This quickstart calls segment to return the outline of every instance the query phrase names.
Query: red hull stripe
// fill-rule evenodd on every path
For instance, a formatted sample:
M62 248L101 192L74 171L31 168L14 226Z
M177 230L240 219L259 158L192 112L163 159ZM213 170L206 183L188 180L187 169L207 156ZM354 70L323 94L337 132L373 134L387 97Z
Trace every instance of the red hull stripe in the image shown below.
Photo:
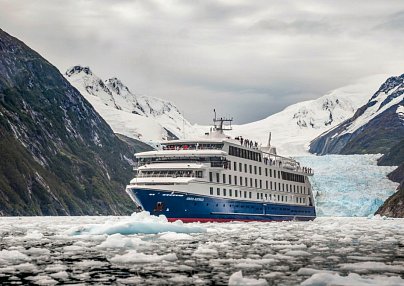
M180 220L185 223L200 222L204 223L205 222L230 222L234 221L247 222L254 222L252 221L259 222L266 222L275 221L273 220L256 220L250 219L252 220L244 219L225 219L205 218L167 218L169 222L173 222L177 220Z

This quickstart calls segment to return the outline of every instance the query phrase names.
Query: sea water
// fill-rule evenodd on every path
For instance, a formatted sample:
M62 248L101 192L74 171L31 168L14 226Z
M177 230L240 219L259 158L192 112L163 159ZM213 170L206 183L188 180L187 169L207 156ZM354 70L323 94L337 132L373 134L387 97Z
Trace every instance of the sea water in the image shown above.
M184 224L180 222L170 223L163 217L154 217L145 212L129 217L26 217L0 218L0 285L24 285L28 284L45 285L67 284L120 285L331 285L404 285L404 219L388 219L379 217L359 218L331 217L320 217L311 222L273 222Z

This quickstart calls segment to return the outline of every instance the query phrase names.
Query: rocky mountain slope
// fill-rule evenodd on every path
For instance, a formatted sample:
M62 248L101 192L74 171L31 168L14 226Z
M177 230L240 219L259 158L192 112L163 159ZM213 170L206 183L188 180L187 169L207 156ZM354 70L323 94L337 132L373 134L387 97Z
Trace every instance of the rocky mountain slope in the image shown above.
M399 165L398 168L388 175L389 179L400 184L397 189L397 192L384 202L384 204L380 207L376 213L382 215L390 217L404 217L404 140L402 140L391 148L388 153L387 153L380 158L378 163L381 165Z
M357 83L336 89L317 99L306 101L291 105L280 112L259 121L247 124L234 126L232 134L236 136L241 135L264 144L266 144L268 137L268 133L272 131L272 143L277 147L281 154L294 155L302 155L307 153L309 142L324 132L336 126L340 123L351 117L358 108L366 103L370 94L382 83L385 78L384 74L361 79Z
M318 154L350 154L385 153L389 151L391 147L404 138L404 74L396 77L391 77L384 82L373 96L369 99L367 103L360 108L355 112L354 116L313 140L310 145L310 152Z
M91 71L89 67L75 66L68 70L65 74L66 79L81 92L81 93L93 106L97 111L109 124L114 131L132 138L136 138L145 141L158 141L176 138L183 138L186 133L192 130L192 125L185 119L176 106L169 102L161 99L135 94L116 77L105 80L103 80Z
M15 38L0 29L0 190L0 215L43 215L128 214L134 208L124 192L125 184L132 178L132 169L130 164L135 149L117 138L109 126L75 88L71 86L59 71L37 53Z

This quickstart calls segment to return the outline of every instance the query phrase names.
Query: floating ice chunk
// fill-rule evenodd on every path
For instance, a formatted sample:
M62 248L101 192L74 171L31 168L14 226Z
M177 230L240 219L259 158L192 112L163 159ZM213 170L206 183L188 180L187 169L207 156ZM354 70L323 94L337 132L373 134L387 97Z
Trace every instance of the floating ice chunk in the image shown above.
M69 278L69 274L65 271L61 271L59 272L58 272L50 274L50 278L51 277L55 279L61 280L65 280Z
M48 276L44 275L40 275L36 276L31 276L24 278L27 280L33 281L35 285L54 285L58 284L58 281L55 280Z
M404 273L404 267L403 267L399 265L389 265L382 262L371 262L367 261L369 262L348 263L342 264L339 265L341 270L345 270L358 272L362 273L373 272L389 272L400 273Z
M371 278L364 278L357 274L352 273L347 276L340 276L339 274L321 273L316 273L311 277L304 281L301 285L304 286L334 286L332 285L345 286L397 286L404 285L404 280L399 277L375 276Z
M238 263L234 265L236 267L234 268L241 269L261 269L262 267L262 265L257 263L252 263L240 262L242 263Z
M194 251L193 256L202 257L209 257L216 256L218 255L218 251L215 249L207 247L209 246L203 245L201 245Z
M37 268L34 264L30 263L21 263L23 264L14 265L0 268L0 273L14 273L18 272L23 273L32 273L30 274L37 272L38 269Z
M93 260L84 260L82 261L76 262L75 266L76 266L80 269L84 269L99 268L105 266L106 263L104 262Z
M45 271L49 273L50 272L60 272L65 270L68 268L65 265L61 264L51 264L53 265L48 265L45 269Z
M172 232L168 232L163 234L158 238L161 239L169 241L184 240L192 240L193 238L193 237L185 233L178 233Z
M243 277L242 272L243 271L239 271L234 273L230 276L228 285L231 286L267 286L268 284L266 280L265 279L261 279L247 278Z
M50 255L50 251L48 249L42 248L38 248L32 247L24 251L24 253L29 255L32 256L41 256Z
M305 256L311 256L311 254L309 252L301 250L290 250L292 251L287 251L285 254L285 255L290 256L296 256L300 257Z
M36 230L32 230L34 231L28 231L24 237L23 236L24 240L40 240L45 236L42 233Z
M297 275L308 276L319 273L336 273L333 271L329 271L321 270L310 268L302 267L304 268L300 268L297 272Z
M272 278L284 275L284 273L283 272L279 272L273 271L271 272L262 276L265 278Z
M117 283L120 285L140 285L144 284L144 279L143 279L140 277L130 277L126 278L119 278L117 279Z
M141 240L143 239L132 237L127 237L118 233L108 236L101 244L96 247L99 248L135 248L140 245L145 245L149 244L148 242Z
M164 255L159 255L155 254L149 255L143 253L139 253L135 250L131 250L126 253L122 255L117 255L110 259L110 262L118 264L122 264L143 263L154 263L164 261L175 261L178 259L176 255L176 254L173 253Z
M145 211L140 213L135 213L130 217L119 222L113 221L107 222L101 225L93 225L76 228L69 231L70 235L97 234L115 234L117 233L125 235L141 233L150 234L165 232L190 233L206 232L206 228L199 226L185 225L180 221L170 223L164 215L156 216L150 215L150 213Z
M24 254L17 250L4 250L0 251L0 264L18 264L23 262L27 262L31 260L28 256Z

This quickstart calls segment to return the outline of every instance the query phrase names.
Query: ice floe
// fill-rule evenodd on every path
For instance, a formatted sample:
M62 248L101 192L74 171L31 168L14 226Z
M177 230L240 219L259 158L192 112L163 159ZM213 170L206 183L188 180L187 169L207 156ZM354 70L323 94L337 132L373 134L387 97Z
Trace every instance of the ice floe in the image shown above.
M231 286L267 286L268 284L266 280L264 279L258 279L243 277L242 271L237 271L239 272L236 272L230 276L228 285Z

